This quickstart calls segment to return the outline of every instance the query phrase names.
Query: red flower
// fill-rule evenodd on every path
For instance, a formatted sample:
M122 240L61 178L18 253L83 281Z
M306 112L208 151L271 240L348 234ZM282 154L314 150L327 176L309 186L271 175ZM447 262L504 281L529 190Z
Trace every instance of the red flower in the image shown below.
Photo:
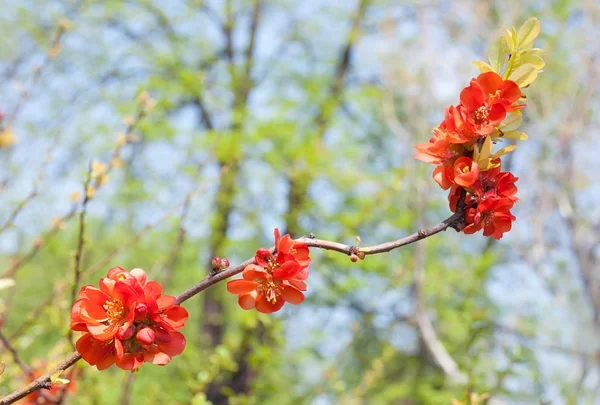
M167 329L175 331L181 329L184 325L188 318L188 313L186 309L176 304L176 300L174 296L166 295L162 295L163 286L159 283L155 281L149 281L144 287L144 293L146 309L149 318L157 324Z
M100 280L100 289L90 286L83 287L80 293L80 299L73 305L71 329L85 332L76 345L78 351L87 362L102 371L114 364L123 369L134 370L145 362L161 365L169 363L173 356L180 354L184 350L186 342L184 336L176 330L183 328L188 318L187 310L176 303L175 297L162 294L163 286L155 281L147 281L146 273L141 269L134 269L129 272L117 266L109 271L107 277Z
M305 288L304 282L300 280L295 280L289 281L275 278L264 268L254 264L250 264L242 271L243 279L233 280L227 283L227 290L231 293L239 295L238 302L241 308L248 310L254 308L263 313L270 313L280 310L286 301L295 305L301 303L304 299L304 295L300 289Z
M278 228L275 228L274 233L276 247L276 251L279 255L281 254L293 256L293 260L297 262L302 268L307 268L311 262L311 258L309 256L309 249L306 244L293 240L289 234L287 234L280 238L280 233Z
M443 190L450 188L454 184L452 179L453 175L453 166L448 166L440 165L435 168L432 175L433 179L438 183Z
M108 368L114 364L116 359L114 345L115 339L108 341L102 341L97 339L90 333L86 333L81 337L80 337L76 343L76 349L81 354L83 359L92 366L96 366L98 370L103 370Z
M470 187L474 184L478 177L480 172L478 164L468 157L461 157L455 161L452 174L453 176L453 182L458 185L466 188Z
M511 111L524 107L522 106L514 105L521 96L520 88L515 82L502 79L496 72L486 72L479 75L477 79L472 79L469 87L463 89L460 95L461 105L465 108L467 113L465 116L467 124L473 132L479 135L488 135L494 130L494 126L500 123L506 116L507 111Z
M71 329L78 331L88 331L99 340L108 340L114 337L119 330L125 330L133 324L136 304L139 298L134 289L127 283L103 277L100 281L100 289L90 285L82 287L79 293L79 299L74 304L71 313Z
M471 208L467 209L465 218L468 225L464 229L465 234L471 234L483 229L484 231L483 236L491 236L497 239L502 238L503 234L511 229L512 223L516 218L509 212L515 203L508 198L489 197L478 204L476 208Z
M308 267L310 263L309 250L308 245L293 240L288 233L281 238L277 227L274 232L276 246L274 255L269 249L263 248L257 250L255 258L257 264L251 264L245 267L242 274L243 278L228 282L227 288L230 293L239 295L238 304L244 309L248 310L254 308L263 313L270 313L280 310L284 303L299 304L305 299L302 291L306 291L307 287L305 281L308 276Z
M500 167L495 168L481 173L478 180L473 187L474 189L474 195L477 201L481 201L488 197L502 197L510 199L514 203L518 202L519 199L515 196L518 190L515 184L515 182L519 179L509 172L500 172Z

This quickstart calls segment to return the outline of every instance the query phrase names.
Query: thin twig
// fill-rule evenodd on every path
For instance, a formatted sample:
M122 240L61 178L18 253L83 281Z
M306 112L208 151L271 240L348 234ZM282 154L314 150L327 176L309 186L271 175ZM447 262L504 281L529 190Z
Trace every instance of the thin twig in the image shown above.
M48 232L35 240L29 251L23 256L15 261L4 273L2 277L7 278L13 278L15 274L19 269L22 266L34 258L42 247L46 245L52 237L56 235L63 225L77 213L76 205L73 206L66 214L54 221L54 223Z
M92 179L93 165L91 161L90 163L86 180L83 185L84 200L83 200L79 218L79 232L77 249L74 258L74 278L71 293L71 307L75 302L77 297L78 287L80 283L81 275L81 266L85 241L85 219L87 211L87 207L92 195L89 191L90 184ZM72 343L73 330L69 329L68 336L68 340Z
M34 375L32 369L21 359L16 350L12 345L8 339L4 334L0 328L0 339L5 347L11 354L15 363L19 365L22 370L29 378L33 379Z
M120 405L129 405L134 381L135 373L131 372L127 376L123 385L121 398L120 399Z
M191 194L188 194L185 200L179 220L177 236L176 240L170 251L163 270L164 276L164 281L165 285L169 284L172 278L175 267L177 263L178 257L185 240L186 230L184 224L188 214L191 198Z
M0 405L5 405L13 403L21 399L34 392L44 389L52 389L52 377L57 374L61 373L73 365L82 358L78 352L74 352L62 361L45 375L38 378L24 388L17 390L0 400Z
M365 256L370 255L384 253L418 241L443 231L451 227L459 226L463 219L463 215L462 211L458 210L455 214L438 224L429 228L422 229L408 236L397 240L362 248L337 242L304 237L295 240L304 243L308 246L320 249L336 251L347 255L364 253ZM255 259L251 258L236 266L217 273L211 273L198 283L177 296L177 303L180 304L202 291L222 280L226 279L242 272L247 265L255 263ZM275 251L273 246L270 251Z
M31 191L14 209L2 226L0 226L0 234L2 233L12 225L19 214L23 210L27 204L37 196L39 191L39 186L43 180L45 176L46 169L52 158L54 149L59 145L60 136L57 136L52 144L46 153L46 157L39 170L38 175L34 183L33 187Z
M462 208L463 204L459 201L459 208L455 214L438 224L429 228L422 229L406 237L397 240L359 249L358 247L337 242L322 240L306 237L295 240L303 243L310 247L335 251L346 254L364 253L365 256L370 255L384 253L415 242L436 234L450 228L460 229L463 222L464 216ZM81 359L81 355L75 351L58 365L49 373L39 378L24 388L15 391L0 401L0 405L13 403L31 393L44 388L51 388L50 376L63 371L67 369ZM176 297L176 303L180 304L217 283L242 272L247 265L255 263L255 259L251 258L236 266L217 273L211 272L205 278ZM276 249L271 247L272 252Z

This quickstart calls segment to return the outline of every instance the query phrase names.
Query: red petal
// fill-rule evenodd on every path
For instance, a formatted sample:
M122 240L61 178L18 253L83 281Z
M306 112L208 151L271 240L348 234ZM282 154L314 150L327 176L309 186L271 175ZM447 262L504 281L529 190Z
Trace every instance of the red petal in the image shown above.
M521 98L521 91L519 87L515 82L509 80L505 80L503 85L501 89L501 97L505 100L512 104Z
M281 238L280 237L280 233L278 228L275 228L274 231L275 244L277 248L278 250L279 248L279 243Z
M162 310L168 307L175 305L177 299L173 296L167 295L161 295L157 300L158 310Z
M248 310L254 308L256 303L256 292L252 293L254 294L243 294L239 295L238 302L239 306L243 309Z
M170 332L171 338L170 343L158 344L159 349L164 353L172 357L176 356L180 354L184 351L186 344L186 340L183 334L176 332Z
M237 294L247 294L253 291L257 288L259 284L257 282L244 279L240 279L236 280L232 280L227 283L227 289L230 293Z
M506 115L506 111L505 107L501 104L498 104L498 103L493 105L488 116L488 120L493 124L497 124L501 122L505 119Z
M242 274L244 279L254 281L258 279L265 279L269 276L268 275L264 268L258 265L254 264L247 265L244 269Z
M303 281L297 280L299 279L293 279L295 280L290 280L289 282L292 286L301 291L306 291L307 289L307 284Z
M259 294L256 299L256 308L259 312L264 313L270 313L278 311L285 304L285 300L281 298L277 299L274 303L267 301L263 295Z
M485 97L483 91L479 85L475 80L472 80L470 86L465 88L461 91L460 98L461 104L469 110L473 111L485 104Z
M161 323L169 326L174 329L180 329L184 327L185 323L188 319L188 312L184 307L178 306L173 306L164 312Z
M504 81L501 76L494 72L486 72L478 75L477 81L486 95L494 94L498 90L502 87Z
M289 260L281 264L279 268L275 269L273 272L273 277L284 280L294 278L295 275L299 273L302 269L297 262Z
M304 301L304 294L300 291L293 287L292 286L284 285L283 287L282 294L285 301L295 305L299 304Z
M144 287L144 291L145 295L149 295L158 297L162 294L163 288L163 287L159 282L155 281L149 281Z

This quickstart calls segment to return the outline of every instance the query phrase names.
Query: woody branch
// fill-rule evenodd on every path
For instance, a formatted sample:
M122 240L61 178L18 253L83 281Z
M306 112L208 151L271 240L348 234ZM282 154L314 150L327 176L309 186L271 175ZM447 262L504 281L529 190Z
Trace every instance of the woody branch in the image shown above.
M461 230L464 219L464 214L461 203L455 214L435 225L418 231L399 239L365 247L360 247L333 241L323 240L306 236L295 240L305 244L309 247L333 251L348 255L356 255L362 258L371 255L386 253L401 247L406 246L444 231L449 228ZM58 375L72 366L82 358L76 350L52 369L46 374L38 378L28 385L11 393L0 401L0 405L11 404L34 392L44 389L50 389L52 385L52 377ZM178 305L182 303L219 282L241 273L247 265L255 263L255 259L251 258L237 265L218 272L212 271L202 280L177 296L176 301ZM275 251L275 247L270 247L271 252Z

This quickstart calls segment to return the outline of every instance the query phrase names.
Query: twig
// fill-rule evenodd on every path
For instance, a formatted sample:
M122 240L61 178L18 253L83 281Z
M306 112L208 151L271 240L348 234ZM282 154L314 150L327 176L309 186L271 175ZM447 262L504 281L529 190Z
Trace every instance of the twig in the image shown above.
M19 365L19 366L28 377L32 379L35 378L32 369L21 359L16 350L12 345L8 339L4 334L0 328L0 339L5 347L11 354L15 363Z
M45 375L38 378L24 388L17 390L0 400L0 405L4 405L13 403L21 399L34 392L44 389L51 389L52 385L52 376L59 374L73 365L82 358L78 352L74 352L62 361Z
M125 381L123 385L122 394L120 400L120 405L129 405L134 381L135 373L131 372L127 376Z
M384 253L415 242L436 234L450 228L460 229L463 219L462 202L459 201L459 208L455 214L438 224L429 228L422 229L406 237L397 240L359 249L358 247L337 242L322 240L306 237L295 239L311 247L335 251L349 255L357 252L369 255ZM15 391L0 401L0 405L12 403L38 390L51 387L51 376L67 369L81 359L81 355L75 351L58 365L49 373L39 378L24 388ZM255 263L255 259L251 258L236 266L217 273L211 272L205 278L176 297L176 303L180 304L217 283L242 272L247 265ZM271 251L276 250L272 246Z
M311 238L307 237L303 237L296 240L305 244L310 247L327 250L335 251L349 255L357 252L365 255L370 255L384 253L418 241L443 231L451 227L459 226L463 219L463 214L461 210L457 210L455 214L438 224L429 228L422 229L408 236L397 240L362 248L358 248L353 245L347 245L342 243ZM217 273L211 273L198 283L177 296L177 303L180 304L202 291L223 280L242 272L247 265L255 263L255 259L251 258L236 266ZM275 251L273 246L270 251Z
M31 191L14 209L2 226L0 226L0 234L10 227L19 214L31 200L33 200L38 194L40 184L43 180L45 176L45 171L52 158L54 149L56 148L60 140L60 136L57 136L53 143L47 151L46 158L40 167L38 174Z
M42 72L57 55L60 50L60 42L68 27L68 22L62 22L62 20L52 41L50 49L46 52L46 57L43 63L36 68L31 79L31 82L28 90L24 90L21 92L21 96L7 120L6 126L10 127L14 124L21 109L26 102L41 77Z
M85 220L88 204L92 196L89 191L90 184L92 179L93 164L91 161L90 163L86 180L83 185L84 200L83 200L79 218L79 232L77 249L74 258L74 279L71 294L71 306L76 302L78 287L80 282L81 274L81 266L85 241ZM68 336L68 340L72 343L73 330L69 329Z
M177 237L175 243L170 251L163 270L164 276L164 281L165 285L169 284L173 275L173 272L178 260L179 253L184 243L186 234L186 230L184 224L188 214L191 198L191 193L186 196L179 220Z
M23 256L15 261L4 273L2 277L7 278L13 278L15 274L21 266L33 259L42 247L47 244L50 239L60 230L63 224L74 216L77 212L76 205L73 206L70 211L66 214L54 221L53 225L49 231L41 237L37 238L28 252Z

